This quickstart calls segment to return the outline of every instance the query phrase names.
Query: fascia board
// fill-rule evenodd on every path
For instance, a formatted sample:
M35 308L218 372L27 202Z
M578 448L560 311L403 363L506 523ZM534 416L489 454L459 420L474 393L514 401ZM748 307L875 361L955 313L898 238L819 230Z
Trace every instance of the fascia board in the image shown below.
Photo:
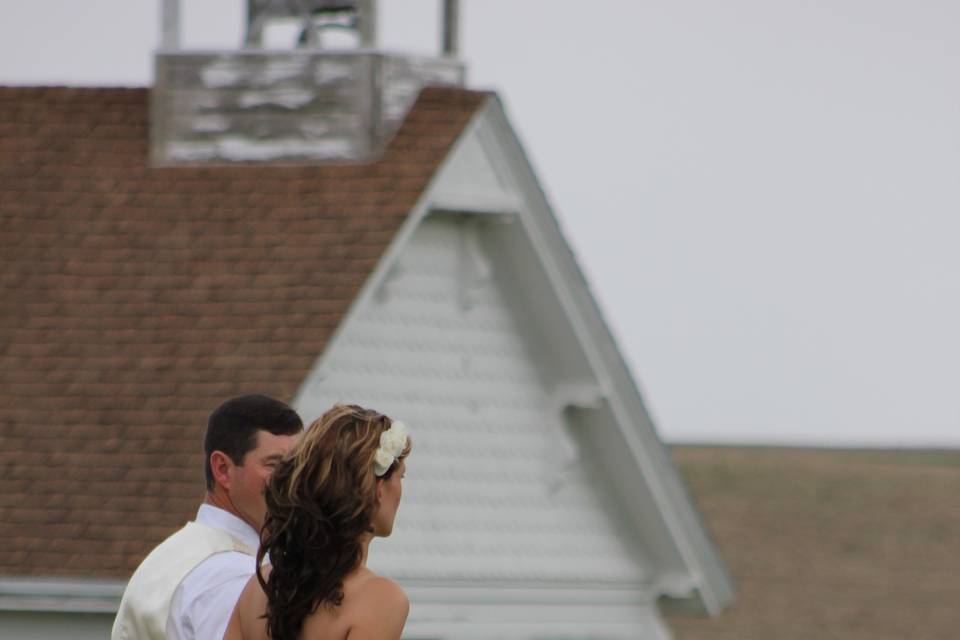
M639 392L639 388L625 361L567 242L529 161L499 99L494 97L485 104L479 116L484 118L496 135L499 152L514 178L524 203L524 213L520 218L586 354L604 395L608 399L621 430L656 500L665 524L708 612L715 613L732 601L734 590L732 580L677 472L656 432Z
M116 613L127 582L119 580L44 578L0 577L0 611L29 612L96 613Z

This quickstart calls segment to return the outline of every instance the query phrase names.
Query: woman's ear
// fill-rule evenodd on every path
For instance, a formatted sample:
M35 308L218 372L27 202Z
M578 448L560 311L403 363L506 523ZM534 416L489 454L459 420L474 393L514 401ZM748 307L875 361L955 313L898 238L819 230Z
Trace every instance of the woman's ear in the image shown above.
M382 499L384 481L380 478L377 478L375 482L376 484L376 498L378 503L380 503Z

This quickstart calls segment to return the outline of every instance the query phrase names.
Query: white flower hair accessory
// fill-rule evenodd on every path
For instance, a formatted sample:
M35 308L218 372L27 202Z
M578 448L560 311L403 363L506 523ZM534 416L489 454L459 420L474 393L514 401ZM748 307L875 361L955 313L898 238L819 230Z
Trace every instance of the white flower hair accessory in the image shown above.
M397 421L393 421L390 428L382 433L380 437L380 444L374 456L374 470L375 476L380 477L384 475L406 448L408 436L408 429L404 423Z

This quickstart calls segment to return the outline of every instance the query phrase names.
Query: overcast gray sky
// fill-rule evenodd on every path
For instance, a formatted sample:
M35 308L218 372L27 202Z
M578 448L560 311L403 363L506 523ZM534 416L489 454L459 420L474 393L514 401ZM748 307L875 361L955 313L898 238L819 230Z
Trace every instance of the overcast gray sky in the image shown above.
M959 4L951 0L834 0L830 2L670 0L462 0L462 50L473 87L498 89L638 380L662 434L669 441L896 446L960 446L960 116ZM0 84L146 85L152 81L151 55L158 39L158 0L7 0L0 10ZM381 43L394 50L436 51L438 0L381 0ZM241 32L243 0L185 0L184 46L234 48Z

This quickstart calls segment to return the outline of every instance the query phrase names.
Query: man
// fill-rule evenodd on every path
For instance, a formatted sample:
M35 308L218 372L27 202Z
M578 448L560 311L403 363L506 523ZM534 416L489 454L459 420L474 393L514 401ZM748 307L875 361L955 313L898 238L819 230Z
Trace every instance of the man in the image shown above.
M247 395L228 400L211 414L204 441L206 486L206 495L195 520L167 538L146 557L134 573L125 590L112 631L112 640L210 639L222 637L239 594L255 569L255 556L266 511L264 488L274 467L299 439L304 425L295 411L280 401L260 395Z

